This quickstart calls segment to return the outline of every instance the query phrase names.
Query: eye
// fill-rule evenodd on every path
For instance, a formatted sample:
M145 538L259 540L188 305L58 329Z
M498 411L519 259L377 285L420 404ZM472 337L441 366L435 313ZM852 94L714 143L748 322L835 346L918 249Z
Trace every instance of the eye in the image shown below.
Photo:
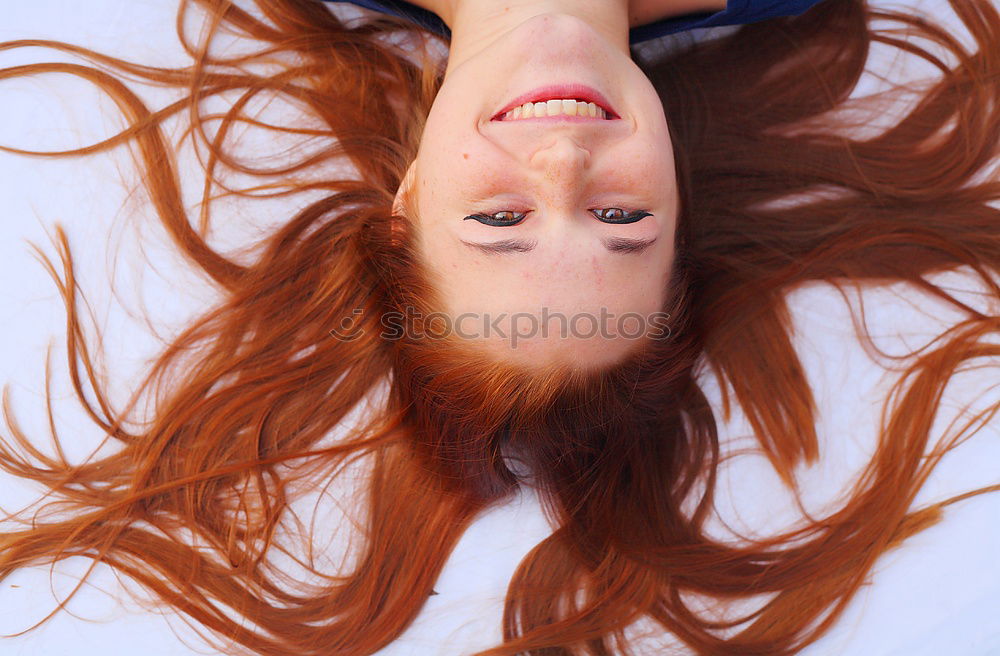
M652 214L643 210L627 212L619 207L590 210L598 220L610 224L627 224L636 222ZM511 226L520 223L527 216L527 212L517 212L506 210L493 213L480 213L467 216L462 220L474 219L486 225L497 226Z
M490 214L483 213L466 216L463 220L473 219L487 225L496 226L510 226L518 224L527 216L526 212L520 213L509 211L501 211Z
M636 222L648 216L652 216L652 214L643 210L639 210L632 212L627 212L620 208L607 208L598 210L590 210L597 218L603 222L611 224L626 224Z

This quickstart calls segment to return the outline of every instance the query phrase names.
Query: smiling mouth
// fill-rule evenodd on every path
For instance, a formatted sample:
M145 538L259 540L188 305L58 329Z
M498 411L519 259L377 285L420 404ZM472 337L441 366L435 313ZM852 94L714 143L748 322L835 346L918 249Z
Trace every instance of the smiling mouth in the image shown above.
M607 110L593 102L577 99L552 99L547 101L529 102L517 106L501 115L496 120L504 121L534 119L599 120L612 120Z
M493 116L492 121L527 120L558 120L572 122L592 120L615 120L620 118L604 95L598 90L583 84L559 84L537 88L514 99Z

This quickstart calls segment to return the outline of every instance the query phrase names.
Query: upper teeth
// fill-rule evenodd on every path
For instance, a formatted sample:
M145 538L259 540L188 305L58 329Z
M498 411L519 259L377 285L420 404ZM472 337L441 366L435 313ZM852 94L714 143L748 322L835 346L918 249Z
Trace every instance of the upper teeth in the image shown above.
M555 99L541 102L528 102L509 111L503 115L502 120L516 120L522 118L544 117L548 116L565 115L573 116L577 115L603 119L607 118L606 111L592 102L584 102L571 99Z

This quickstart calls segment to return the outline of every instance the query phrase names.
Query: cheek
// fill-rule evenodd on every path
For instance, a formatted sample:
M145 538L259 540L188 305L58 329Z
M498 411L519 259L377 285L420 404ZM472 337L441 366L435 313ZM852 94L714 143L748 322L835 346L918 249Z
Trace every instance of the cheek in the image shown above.
M596 291L603 292L606 286L606 281L605 270L601 265L598 257L591 254L590 261L591 274L594 286Z
M655 194L659 197L676 194L676 173L671 146L668 140L661 145L655 145L655 149L647 148L643 152L637 153L633 160L633 166L627 167L628 183L639 189L649 189L653 180L655 187Z
M427 198L426 208L422 211L441 215L441 208L450 208L453 213L464 211L472 199L478 195L484 181L490 181L494 176L483 166L481 156L473 149L469 148L467 139L464 143L438 143L425 150L421 163L421 199ZM462 215L451 219L461 220Z

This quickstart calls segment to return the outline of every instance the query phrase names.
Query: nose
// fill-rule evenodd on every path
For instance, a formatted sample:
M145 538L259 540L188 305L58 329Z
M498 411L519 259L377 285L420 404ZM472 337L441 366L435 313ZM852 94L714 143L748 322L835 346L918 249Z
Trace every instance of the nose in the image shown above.
M581 145L569 135L558 135L544 146L535 151L530 160L531 166L547 177L552 182L569 179L574 179L590 165L590 151Z

